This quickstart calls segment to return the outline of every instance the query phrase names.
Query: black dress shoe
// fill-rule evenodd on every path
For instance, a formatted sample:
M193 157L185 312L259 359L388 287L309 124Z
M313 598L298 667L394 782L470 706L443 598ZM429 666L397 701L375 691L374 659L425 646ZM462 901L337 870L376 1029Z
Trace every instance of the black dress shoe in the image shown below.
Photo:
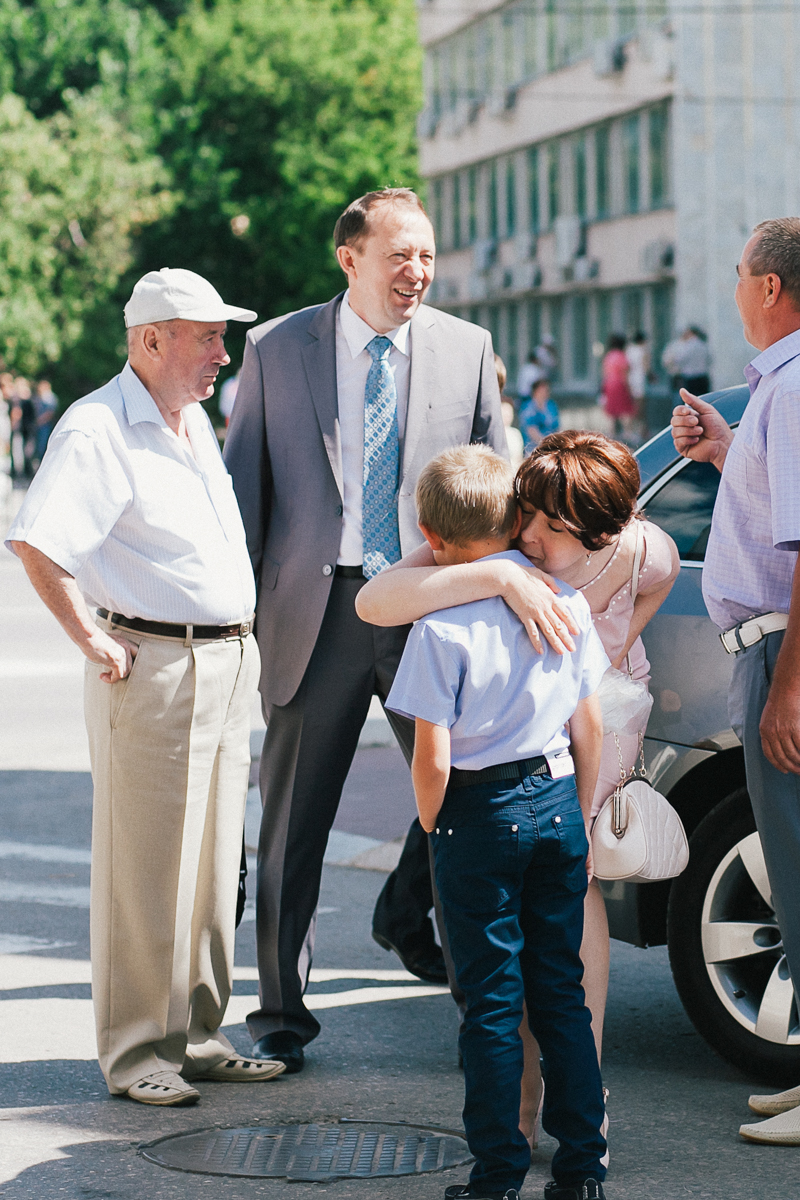
M252 1057L261 1060L275 1060L283 1062L286 1068L285 1075L300 1072L304 1065L304 1052L302 1038L293 1031L284 1030L265 1034L254 1043Z
M395 953L407 971L423 981L434 984L447 985L448 979L444 959L441 949L435 942L417 938L409 939L401 948L397 946L386 936L373 928L372 935L374 940L384 949Z
M545 1200L605 1200L605 1194L601 1183L593 1178L588 1178L581 1184L559 1185L553 1180L545 1186L544 1194Z

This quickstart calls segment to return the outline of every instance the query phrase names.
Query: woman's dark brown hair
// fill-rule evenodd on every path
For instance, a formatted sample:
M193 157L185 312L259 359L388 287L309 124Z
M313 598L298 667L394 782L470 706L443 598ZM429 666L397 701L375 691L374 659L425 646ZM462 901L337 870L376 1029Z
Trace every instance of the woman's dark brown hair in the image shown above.
M638 467L632 454L625 446L602 435L586 431L566 430L546 436L521 465L516 476L516 492L520 501L544 512L551 519L559 522L590 551L599 549L622 530L635 512L640 480Z

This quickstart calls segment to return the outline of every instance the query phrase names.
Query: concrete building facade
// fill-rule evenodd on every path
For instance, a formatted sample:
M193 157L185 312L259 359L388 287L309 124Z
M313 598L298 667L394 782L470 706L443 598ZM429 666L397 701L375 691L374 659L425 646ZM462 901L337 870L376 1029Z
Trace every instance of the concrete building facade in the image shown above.
M745 344L732 295L740 250L754 224L769 217L800 213L799 4L787 0L419 0L420 33L425 52L425 106L419 120L420 153L439 250L432 303L488 327L513 377L529 350L548 334L556 340L560 362L557 393L572 402L590 401L597 395L602 348L611 332L648 334L657 366L664 343L689 323L708 331L714 386L736 384L753 351ZM666 410L667 394L663 377L651 396L659 418Z

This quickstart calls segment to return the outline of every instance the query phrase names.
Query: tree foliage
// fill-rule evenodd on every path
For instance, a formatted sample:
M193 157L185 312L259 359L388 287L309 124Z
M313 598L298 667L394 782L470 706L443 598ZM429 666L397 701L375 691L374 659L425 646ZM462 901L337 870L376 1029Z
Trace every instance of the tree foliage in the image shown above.
M0 341L10 365L32 371L48 365L66 395L79 395L119 367L121 308L136 277L154 266L185 266L204 274L232 301L256 309L261 319L329 298L342 282L332 251L331 234L336 217L351 198L376 186L417 183L414 120L420 101L420 67L412 0L57 0L0 0L0 33L5 47L0 76ZM231 329L234 355L243 331Z

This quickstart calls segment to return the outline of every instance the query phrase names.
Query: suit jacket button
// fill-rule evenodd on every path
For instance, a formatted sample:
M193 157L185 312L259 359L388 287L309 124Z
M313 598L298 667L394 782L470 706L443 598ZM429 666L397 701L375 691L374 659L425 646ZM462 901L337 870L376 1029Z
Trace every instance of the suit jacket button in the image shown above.
M325 564L322 568L322 574L327 577L331 575L333 571L333 567L329 564Z
M335 511L336 516L342 517L343 513L343 506L341 505L337 505Z

